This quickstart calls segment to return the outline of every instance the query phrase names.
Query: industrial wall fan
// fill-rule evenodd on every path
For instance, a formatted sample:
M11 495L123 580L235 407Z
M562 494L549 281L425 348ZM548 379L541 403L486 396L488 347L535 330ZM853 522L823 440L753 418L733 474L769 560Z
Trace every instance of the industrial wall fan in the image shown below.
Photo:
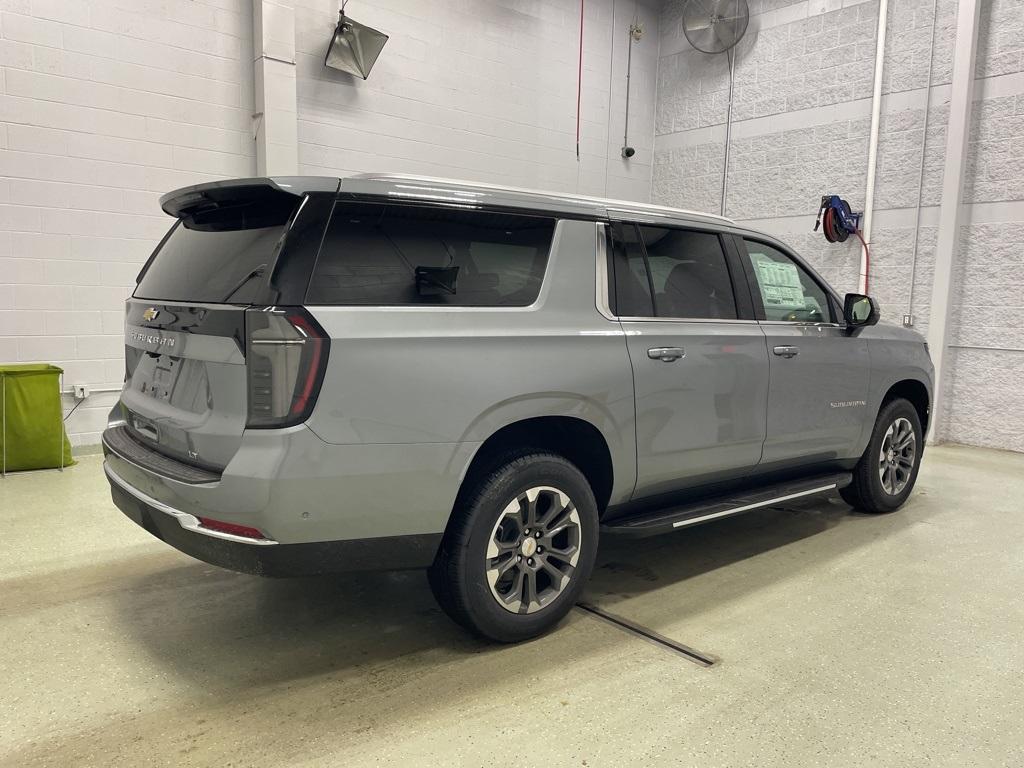
M683 30L686 38L695 49L704 53L714 54L726 52L735 46L745 34L749 21L749 11L747 0L687 0L683 10Z

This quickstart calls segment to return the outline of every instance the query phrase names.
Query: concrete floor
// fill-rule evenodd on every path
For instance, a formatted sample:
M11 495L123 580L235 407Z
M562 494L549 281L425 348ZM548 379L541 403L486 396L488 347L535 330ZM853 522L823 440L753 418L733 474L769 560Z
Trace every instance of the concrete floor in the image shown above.
M587 600L721 659L706 669L576 610L554 634L516 647L491 647L465 636L436 609L421 573L355 575L275 582L229 573L182 556L128 522L111 504L97 455L66 471L10 475L0 485L0 765L77 765L357 766L366 765L777 765L781 766L1024 765L1024 547L1024 456L954 446L929 449L916 491L902 512L879 517L854 514L838 498L746 515L655 540L605 543Z

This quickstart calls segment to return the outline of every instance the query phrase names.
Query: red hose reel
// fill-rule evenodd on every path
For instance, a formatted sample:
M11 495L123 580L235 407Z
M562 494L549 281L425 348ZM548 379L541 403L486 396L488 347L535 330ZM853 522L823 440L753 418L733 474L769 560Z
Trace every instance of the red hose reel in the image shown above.
M865 292L867 288L868 273L870 262L870 252L867 244L860 230L862 213L854 213L847 201L836 195L827 195L822 197L814 227L814 232L821 228L828 242L833 243L846 241L850 234L855 234L861 241L865 254Z
M850 234L858 234L862 213L853 213L848 202L836 195L822 196L814 231L817 231L821 225L826 238L830 242L845 242Z

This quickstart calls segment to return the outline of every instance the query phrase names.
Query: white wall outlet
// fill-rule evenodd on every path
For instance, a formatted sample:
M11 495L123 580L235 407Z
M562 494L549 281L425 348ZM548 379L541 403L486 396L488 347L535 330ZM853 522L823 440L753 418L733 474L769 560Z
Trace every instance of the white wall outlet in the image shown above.
M83 400L89 396L90 392L88 385L73 385L74 396L75 400Z
M903 314L903 326L908 327L912 327L914 323L913 322L913 314Z

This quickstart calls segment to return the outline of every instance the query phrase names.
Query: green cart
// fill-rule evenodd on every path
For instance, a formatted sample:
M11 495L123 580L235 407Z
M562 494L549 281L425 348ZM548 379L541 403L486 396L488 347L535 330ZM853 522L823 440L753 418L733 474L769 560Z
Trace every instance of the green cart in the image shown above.
M0 364L0 468L2 472L51 468L61 469L74 463L70 443L64 431L60 394L61 368L48 364Z

